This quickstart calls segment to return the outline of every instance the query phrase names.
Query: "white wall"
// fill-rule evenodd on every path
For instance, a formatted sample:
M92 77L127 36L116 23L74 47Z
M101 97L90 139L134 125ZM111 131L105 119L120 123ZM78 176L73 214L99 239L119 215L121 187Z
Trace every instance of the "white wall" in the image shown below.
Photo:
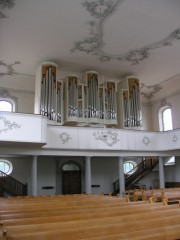
M37 165L38 173L38 179L37 177L38 185L38 190L37 188L38 195L52 195L56 193L56 168L55 159L52 157L39 157L37 158L38 166ZM46 186L51 186L54 188L52 189L43 189L41 188Z
M95 194L102 192L106 194L110 192L113 192L113 182L117 180L119 178L118 173L118 158L110 158L102 157L100 158L92 158L91 162L92 180L92 185L100 185L100 187L96 188L92 188L92 193Z
M151 105L152 105L151 109L152 121L153 128L151 129L154 131L159 131L159 125L158 112L161 106L162 106L162 102L165 101L166 103L167 104L171 106L172 110L172 114L173 128L175 129L180 128L180 109L179 105L180 101L180 76L178 76L166 82L162 85L162 90L155 95L151 100Z
M22 113L34 113L34 108L35 88L35 76L24 75L20 74L15 74L17 75L9 76L3 76L1 79L0 84L0 88L8 91L10 95L16 97L17 101L17 112Z
M61 188L62 184L61 173L60 169L65 162L72 161L78 163L81 169L82 179L82 192L85 192L84 175L84 158L62 157L37 157L38 173L38 179L37 177L38 184L37 188L38 190L38 195L62 194ZM95 158L91 158L91 171L92 185L100 185L100 187L92 187L92 194L98 194L102 192L106 194L113 192L113 182L119 178L118 171L118 157L97 157ZM13 166L13 172L9 175L24 183L28 183L28 194L31 195L31 181L32 157L9 157L4 159L6 159L12 162ZM176 157L176 166L165 166L164 168L165 182L180 182L180 157ZM147 190L154 185L154 181L159 179L158 164L157 167L149 174L139 182L139 185L145 185ZM53 186L55 189L42 189L43 186ZM137 159L137 163L139 163L140 159Z

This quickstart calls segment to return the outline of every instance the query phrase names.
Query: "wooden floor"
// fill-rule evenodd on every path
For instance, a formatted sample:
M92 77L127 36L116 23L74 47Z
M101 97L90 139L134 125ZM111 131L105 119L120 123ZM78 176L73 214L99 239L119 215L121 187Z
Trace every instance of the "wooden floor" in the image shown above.
M180 239L180 207L178 202L172 205L164 204L164 201L150 203L147 199L139 201L127 201L128 198L123 198L99 195L84 195L60 195L50 196L28 197L22 197L0 198L0 212L1 230L0 239L9 240L73 240L77 239L96 240L116 240L121 239L134 240L149 239L160 240L171 240Z

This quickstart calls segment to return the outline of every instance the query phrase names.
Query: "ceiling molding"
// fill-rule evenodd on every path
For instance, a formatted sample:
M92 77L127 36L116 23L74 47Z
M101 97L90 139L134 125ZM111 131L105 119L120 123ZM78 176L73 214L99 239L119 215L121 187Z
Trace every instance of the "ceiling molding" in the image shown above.
M110 60L124 61L128 62L133 65L136 65L149 58L152 51L159 48L168 46L172 45L174 41L180 40L180 28L176 29L172 32L165 38L160 41L149 44L140 48L134 49L130 49L127 53L123 54L118 54L114 55L103 51L103 46L105 45L104 38L103 27L107 18L114 14L114 13L122 2L126 0L99 0L93 1L84 0L82 5L89 13L94 19L88 22L87 22L89 33L87 37L81 40L74 43L74 48L70 49L72 53L77 52L83 52L87 54L94 55L99 57L100 61L112 61Z
M9 17L5 14L3 12L5 9L9 9L14 8L15 4L15 0L0 0L0 19Z

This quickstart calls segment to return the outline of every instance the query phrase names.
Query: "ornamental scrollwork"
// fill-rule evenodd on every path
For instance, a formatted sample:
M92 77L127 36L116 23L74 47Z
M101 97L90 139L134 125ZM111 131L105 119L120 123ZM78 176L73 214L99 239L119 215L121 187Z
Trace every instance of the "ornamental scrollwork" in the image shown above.
M22 126L14 122L12 122L8 120L3 116L0 116L0 134L3 132L5 132L9 130L12 130L16 128L20 128Z
M146 145L148 145L151 141L149 137L145 136L144 136L142 140L142 144L143 143Z
M175 144L176 143L178 139L178 138L174 133L172 140Z
M119 141L118 137L118 133L114 130L98 130L100 131L95 131L93 134L94 138L97 140L99 140L105 142L108 146L112 146L118 142Z
M180 28L176 29L163 39L159 41L150 44L136 49L131 49L124 54L119 54L121 53L115 55L104 52L103 48L105 44L104 39L104 25L107 20L110 16L114 14L118 7L124 0L98 0L92 1L88 0L84 0L82 5L89 13L93 18L93 20L87 22L88 27L89 35L83 39L74 43L74 48L70 50L73 52L79 51L88 54L95 55L99 57L100 61L105 62L113 60L130 62L133 65L139 64L141 62L150 57L151 51L162 47L171 46L174 41L180 40Z
M14 8L15 4L15 0L0 0L0 18L7 18L7 17L3 12L4 9L9 9Z
M59 137L61 139L62 143L63 144L67 143L71 138L70 135L64 132L60 134Z
M14 67L14 65L20 64L22 62L16 61L14 63L10 64L8 64L0 60L0 66L5 70L0 72L0 77L2 77L8 75L12 76L12 75L16 74Z

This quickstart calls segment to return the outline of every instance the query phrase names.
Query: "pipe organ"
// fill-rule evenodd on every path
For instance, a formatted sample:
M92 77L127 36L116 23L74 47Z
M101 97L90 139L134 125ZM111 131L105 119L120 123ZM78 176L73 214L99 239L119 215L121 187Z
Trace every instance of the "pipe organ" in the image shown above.
M42 64L41 65L37 72L36 88L35 97L35 113L40 114L47 117L48 120L55 121L61 123L62 123L63 119L63 82L59 80L57 80L57 65L54 63L50 62L46 62Z
M99 89L98 91L99 86L98 79L98 74L95 72L87 72L85 81L87 93L87 99L85 107L86 116L89 120L93 122L97 122L98 124L99 114L99 102L98 95Z
M106 119L111 120L116 120L117 111L116 102L116 86L114 82L108 82L107 85L106 93L105 98L105 105L106 115Z
M130 127L132 128L137 127L141 127L142 125L142 120L140 102L140 95L139 80L135 78L128 77L119 84L119 102L118 100L120 107L120 122L123 128L127 128Z
M101 127L105 125L110 127L117 126L124 128L134 128L141 127L142 121L140 103L140 99L139 80L133 77L128 77L119 83L117 87L117 82L111 81L100 83L98 72L92 71L85 72L85 78L81 79L74 75L70 75L62 80L58 80L57 74L58 68L56 64L52 62L44 62L39 68L37 72L35 96L35 113L43 115L51 122L56 122L62 125L85 126L88 124L95 124Z

